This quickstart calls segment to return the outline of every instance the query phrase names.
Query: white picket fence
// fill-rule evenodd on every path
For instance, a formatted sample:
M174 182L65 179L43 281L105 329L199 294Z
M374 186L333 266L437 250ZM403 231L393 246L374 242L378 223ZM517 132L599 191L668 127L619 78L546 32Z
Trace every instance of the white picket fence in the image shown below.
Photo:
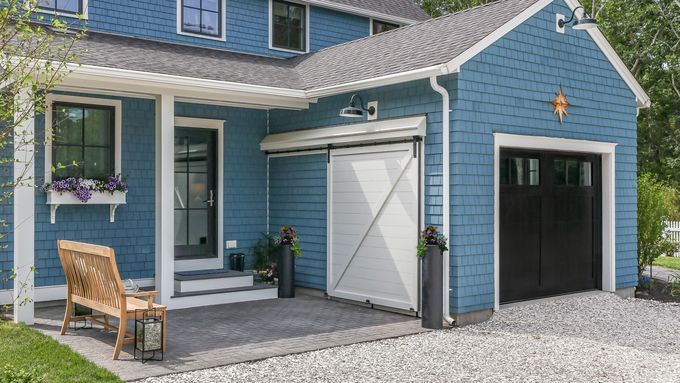
M669 237L676 241L680 243L680 221L668 221L667 224L667 233ZM676 257L680 257L680 251L677 251L674 256Z

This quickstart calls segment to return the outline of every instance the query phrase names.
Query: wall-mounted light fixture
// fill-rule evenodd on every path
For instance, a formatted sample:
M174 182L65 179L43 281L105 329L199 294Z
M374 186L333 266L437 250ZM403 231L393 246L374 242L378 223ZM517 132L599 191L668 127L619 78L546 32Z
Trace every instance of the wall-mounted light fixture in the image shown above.
M577 6L572 12L570 19L565 21L564 19L558 19L558 28L561 29L573 21L572 28L576 30L584 30L591 29L597 27L597 22L595 18L592 18L587 15L584 8L581 6ZM580 9L583 11L581 17L576 17L576 11Z
M364 116L364 112L368 112L368 114L372 116L377 112L374 106L366 108L362 99L359 95L353 94L350 100L349 106L344 108L340 110L339 116L343 117L354 118L360 118ZM356 102L357 98L359 103L357 107Z

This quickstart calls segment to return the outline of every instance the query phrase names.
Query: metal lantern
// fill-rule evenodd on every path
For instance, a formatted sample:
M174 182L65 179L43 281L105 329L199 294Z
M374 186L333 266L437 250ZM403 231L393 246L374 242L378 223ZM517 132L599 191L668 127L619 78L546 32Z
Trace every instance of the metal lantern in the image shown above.
M230 263L230 269L234 271L238 271L243 272L245 268L245 254L243 253L231 253L229 257Z
M144 362L150 360L154 360L158 361L163 360L163 341L164 337L163 330L163 318L161 310L153 309L146 310L135 310L135 339L134 358L138 360L138 350L140 353L140 359ZM160 358L158 358L157 354L160 354Z
M85 329L92 329L92 323L87 320L87 317L92 315L93 313L91 308L75 303L73 303L72 310L72 318L70 322L70 327L72 330ZM80 326L79 323L83 323Z

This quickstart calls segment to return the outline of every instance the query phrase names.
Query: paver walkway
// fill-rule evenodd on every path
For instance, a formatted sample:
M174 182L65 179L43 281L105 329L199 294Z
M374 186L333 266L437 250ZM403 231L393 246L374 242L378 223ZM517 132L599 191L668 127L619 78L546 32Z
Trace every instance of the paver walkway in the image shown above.
M132 345L125 345L119 361L111 361L115 337L115 333L106 333L100 328L86 330L70 331L64 336L58 335L63 315L63 306L36 309L36 328L68 345L97 364L112 371L125 380L134 380L147 377L194 370L271 357L412 334L423 332L419 319L409 316L391 313L300 294L297 298L260 301L170 311L168 315L168 351L163 362L148 362L143 365L132 357Z

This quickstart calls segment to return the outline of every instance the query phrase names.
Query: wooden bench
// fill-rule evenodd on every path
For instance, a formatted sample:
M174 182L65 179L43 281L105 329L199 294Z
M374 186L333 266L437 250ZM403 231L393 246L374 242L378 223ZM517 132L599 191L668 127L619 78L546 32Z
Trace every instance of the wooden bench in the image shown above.
M113 329L118 331L117 339L113 355L114 360L118 359L123 344L134 343L134 335L126 330L128 320L134 320L137 316L141 317L141 311L135 310L156 309L161 313L163 324L163 352L166 347L166 327L167 319L165 306L153 303L153 297L157 295L157 291L142 291L135 293L126 293L117 268L113 249L102 246L63 240L58 240L58 247L59 255L67 281L67 303L60 335L64 335L71 321L87 319L102 326L107 330ZM99 314L75 317L71 313L73 302L97 311ZM108 316L119 318L119 323L117 327L109 323ZM146 296L146 300L138 299Z

